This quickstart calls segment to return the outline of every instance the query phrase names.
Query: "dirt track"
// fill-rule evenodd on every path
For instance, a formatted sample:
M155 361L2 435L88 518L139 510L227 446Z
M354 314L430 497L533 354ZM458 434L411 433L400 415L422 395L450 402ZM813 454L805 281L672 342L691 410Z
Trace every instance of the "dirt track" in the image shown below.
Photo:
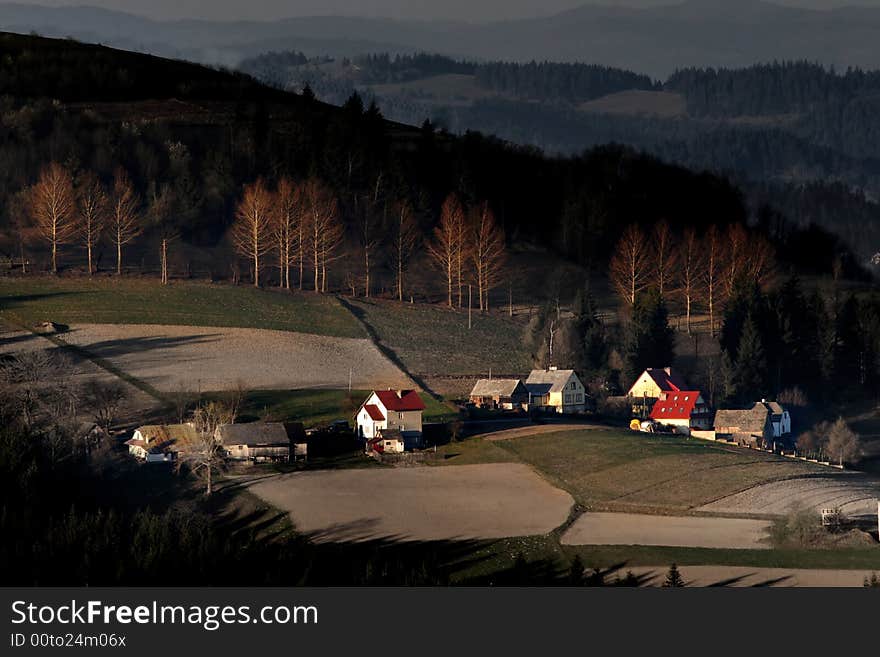
M659 516L618 513L585 513L578 518L562 537L561 543L569 545L640 545L748 549L769 549L770 545L765 540L767 533L767 521L727 518Z
M69 332L58 335L67 342L79 346L161 391L172 391L180 388L208 390L228 389L241 379L250 389L343 388L348 387L350 367L353 388L402 387L413 384L366 339L336 338L289 332L256 329L208 328L173 326L84 324L73 326Z
M289 512L299 531L315 534L315 539L324 541L361 540L381 537L407 540L492 539L496 538L546 534L565 522L574 502L569 494L553 487L523 464L486 464L482 465L388 469L361 469L296 473L275 477L252 484L250 490L274 506Z

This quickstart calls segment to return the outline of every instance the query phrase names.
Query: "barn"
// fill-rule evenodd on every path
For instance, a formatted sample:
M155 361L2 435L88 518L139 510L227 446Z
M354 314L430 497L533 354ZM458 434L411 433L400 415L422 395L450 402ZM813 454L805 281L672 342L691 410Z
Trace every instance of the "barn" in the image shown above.
M483 408L512 410L527 407L529 399L529 392L521 379L480 379L476 383L469 396L469 401L478 407Z

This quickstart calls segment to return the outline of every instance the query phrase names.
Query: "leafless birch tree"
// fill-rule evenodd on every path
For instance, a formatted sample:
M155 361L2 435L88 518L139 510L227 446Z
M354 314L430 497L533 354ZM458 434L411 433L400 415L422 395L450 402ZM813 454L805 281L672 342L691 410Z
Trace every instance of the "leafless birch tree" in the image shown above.
M442 207L440 220L433 232L433 238L426 246L427 252L433 263L443 274L447 289L447 303L449 307L453 307L453 289L458 280L459 297L461 290L460 258L463 248L461 244L460 227L463 222L463 214L456 196L450 195L445 201Z
M51 250L51 269L53 274L57 272L57 256L59 248L70 240L76 232L75 217L75 204L73 184L71 176L67 169L54 161L43 169L36 184L31 188L29 196L29 211L41 236L49 243Z
M273 232L277 246L279 261L279 287L291 290L290 273L291 266L299 263L299 284L301 290L303 270L303 233L302 190L289 179L285 177L279 181L273 205L274 209Z
M483 202L473 214L471 252L478 294L478 306L481 311L489 311L489 295L492 289L497 286L501 279L506 258L506 249L504 232L498 224L487 202Z
M318 180L312 179L307 182L305 189L305 205L308 227L309 250L314 271L314 291L319 292L327 292L328 265L340 257L339 252L344 236L344 230L338 214L338 203L331 191Z
M95 174L88 172L81 178L77 191L77 206L79 221L79 233L80 239L87 252L87 270L90 277L94 274L93 252L99 241L107 223L108 199L103 185Z
M694 229L688 228L684 233L681 245L680 272L680 293L685 303L686 325L687 334L691 334L691 318L693 309L698 293L702 286L704 261L702 251L702 246Z
M133 241L142 231L141 220L139 208L140 202L129 178L125 171L120 168L116 172L110 197L109 218L113 242L116 247L117 259L117 275L122 275L123 269L123 247Z
M179 238L179 231L175 222L174 212L176 205L176 198L173 189L168 185L162 185L158 188L152 184L149 196L148 214L151 222L157 229L160 245L160 272L162 285L169 283L168 253L169 245Z
M705 261L703 269L704 292L709 316L710 333L713 338L716 334L716 323L715 319L719 309L719 293L721 289L721 281L724 268L724 260L721 247L721 238L717 227L711 224L703 240L702 250Z
M631 224L624 230L609 264L611 282L621 297L631 306L635 303L636 295L648 286L652 267L652 260L651 255L644 232L635 224Z
M261 178L253 183L245 185L242 198L237 207L235 222L232 227L231 238L236 251L243 257L252 261L253 285L259 288L260 280L261 258L271 249L272 207L272 197Z
M653 242L655 251L654 264L654 278L653 282L661 296L666 298L672 290L670 288L675 282L679 261L679 257L672 231L667 221L661 220L655 225L653 233Z
M394 255L396 274L396 284L398 300L403 302L404 296L404 276L409 264L410 259L418 243L419 235L419 227L409 202L401 201L395 205L394 226Z

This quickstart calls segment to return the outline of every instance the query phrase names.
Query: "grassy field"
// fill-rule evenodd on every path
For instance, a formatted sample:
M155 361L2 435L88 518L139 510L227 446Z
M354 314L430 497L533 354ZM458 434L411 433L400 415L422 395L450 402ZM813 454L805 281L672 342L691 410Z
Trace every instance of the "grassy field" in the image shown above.
M816 467L802 462L785 460L763 452L733 448L702 441L664 436L660 438L624 431L604 431L587 430L552 433L493 442L474 439L448 445L442 448L447 457L445 464L497 462L505 459L527 463L553 483L566 490L586 509L652 512L683 512L764 482L816 471Z
M242 421L258 420L303 422L307 427L317 426L341 419L350 420L370 391L353 389L350 396L347 390L322 389L300 390L267 390L253 391L247 394L241 416ZM453 408L425 394L420 394L427 407L422 419L427 422L438 422L452 419L458 415ZM220 396L220 393L208 393L207 397Z
M472 318L472 329L468 329L467 312L436 306L417 305L377 300L364 301L358 300L349 302L365 322L372 327L383 345L394 351L410 372L420 376L442 375L446 376L486 374L490 368L497 374L527 373L531 366L531 360L527 351L522 345L524 326L523 322L494 314L483 315L474 311Z
M255 328L271 329L311 333L336 337L367 338L360 324L333 297L302 293L287 294L249 287L190 282L176 282L168 286L159 285L156 280L105 278L64 278L35 277L31 278L0 278L0 310L10 312L29 324L49 320L67 324L81 323L155 324Z

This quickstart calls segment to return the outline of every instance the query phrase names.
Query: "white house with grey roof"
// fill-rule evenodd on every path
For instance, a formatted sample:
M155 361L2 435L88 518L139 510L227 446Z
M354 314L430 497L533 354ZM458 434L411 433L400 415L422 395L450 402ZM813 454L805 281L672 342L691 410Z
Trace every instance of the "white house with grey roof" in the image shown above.
M529 394L529 408L564 413L576 413L586 411L586 393L583 385L573 370L562 370L553 367L545 370L532 370L524 384Z

